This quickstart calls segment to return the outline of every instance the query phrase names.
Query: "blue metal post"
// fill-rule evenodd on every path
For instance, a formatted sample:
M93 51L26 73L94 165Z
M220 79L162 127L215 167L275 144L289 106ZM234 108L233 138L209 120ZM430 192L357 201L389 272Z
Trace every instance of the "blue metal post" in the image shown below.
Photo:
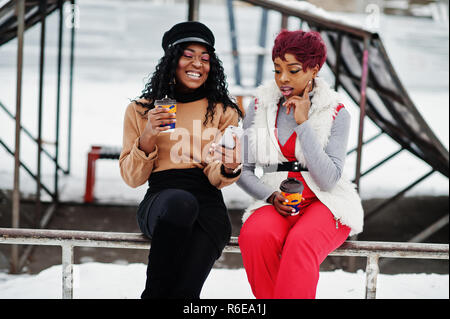
M63 23L64 19L63 14L64 0L59 0L58 3L59 25L58 30L58 51L57 74L57 85L56 108L56 122L55 145L55 161L54 184L54 193L55 195L54 199L57 203L59 200L58 179L59 167L58 169L59 161L59 155L60 121L60 112L61 88L62 56L63 34Z
M71 0L72 14L71 34L70 55L70 67L69 90L69 104L68 127L68 136L67 159L67 170L63 173L70 174L71 168L71 159L72 137L72 119L73 97L73 80L74 58L74 46L75 40L76 18L77 11L75 5L75 0Z
M258 43L260 47L265 49L266 47L267 30L268 20L268 10L264 9L263 8L262 13L260 29L259 43ZM255 86L259 86L262 82L263 75L264 65L265 52L263 52L258 55L257 60L256 76L255 81Z
M233 7L233 0L227 0L227 4L229 23L231 40L232 48L232 52L234 68L235 81L236 85L241 85L240 67L238 51L237 42L237 34L235 26L234 14Z

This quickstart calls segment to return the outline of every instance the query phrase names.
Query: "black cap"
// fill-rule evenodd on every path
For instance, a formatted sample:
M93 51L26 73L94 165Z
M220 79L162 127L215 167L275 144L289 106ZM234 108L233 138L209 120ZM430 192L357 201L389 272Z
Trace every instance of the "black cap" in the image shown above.
M214 51L215 38L211 30L205 25L199 22L193 21L189 21L176 24L168 31L164 35L162 41L162 46L165 52L169 47L180 43L191 42L196 42L204 44L208 46Z

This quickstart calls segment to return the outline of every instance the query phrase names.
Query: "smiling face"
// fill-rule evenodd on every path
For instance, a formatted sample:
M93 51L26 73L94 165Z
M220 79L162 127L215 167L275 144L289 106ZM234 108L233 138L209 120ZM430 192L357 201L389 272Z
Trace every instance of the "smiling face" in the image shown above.
M285 55L285 60L283 60L279 57L274 58L274 64L275 80L281 92L286 99L296 95L302 95L309 81L316 77L319 69L317 65L312 69L304 70L302 63L297 60L293 54L287 53Z
M183 92L189 92L198 88L206 82L210 69L210 57L206 47L200 44L192 43L185 48L183 53L179 60L176 72L177 89Z

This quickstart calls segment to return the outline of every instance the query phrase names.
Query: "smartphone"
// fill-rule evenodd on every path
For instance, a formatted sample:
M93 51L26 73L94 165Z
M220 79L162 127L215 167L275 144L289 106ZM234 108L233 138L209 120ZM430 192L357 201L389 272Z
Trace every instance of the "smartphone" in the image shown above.
M233 126L229 125L226 129L219 142L219 145L229 149L234 149L235 147L235 142L232 134L234 133L239 140L243 134L243 130L241 127Z

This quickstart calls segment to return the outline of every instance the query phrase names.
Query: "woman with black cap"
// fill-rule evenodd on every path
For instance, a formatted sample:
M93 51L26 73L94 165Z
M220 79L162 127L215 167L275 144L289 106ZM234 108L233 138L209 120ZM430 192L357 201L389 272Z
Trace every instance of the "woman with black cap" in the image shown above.
M122 177L129 186L137 187L148 181L149 188L137 211L137 218L140 229L151 240L146 285L140 298L199 298L202 287L215 261L221 254L231 235L231 226L220 189L235 182L240 176L240 153L239 139L235 138L236 147L232 150L226 150L214 144L228 126L236 126L243 115L236 103L230 99L221 62L215 54L213 33L204 24L197 22L183 22L174 26L163 35L162 44L165 53L139 98L127 106L124 122L123 147L119 162ZM155 101L167 97L177 100L176 117L163 108L155 107ZM172 133L167 133L170 123L177 123Z

